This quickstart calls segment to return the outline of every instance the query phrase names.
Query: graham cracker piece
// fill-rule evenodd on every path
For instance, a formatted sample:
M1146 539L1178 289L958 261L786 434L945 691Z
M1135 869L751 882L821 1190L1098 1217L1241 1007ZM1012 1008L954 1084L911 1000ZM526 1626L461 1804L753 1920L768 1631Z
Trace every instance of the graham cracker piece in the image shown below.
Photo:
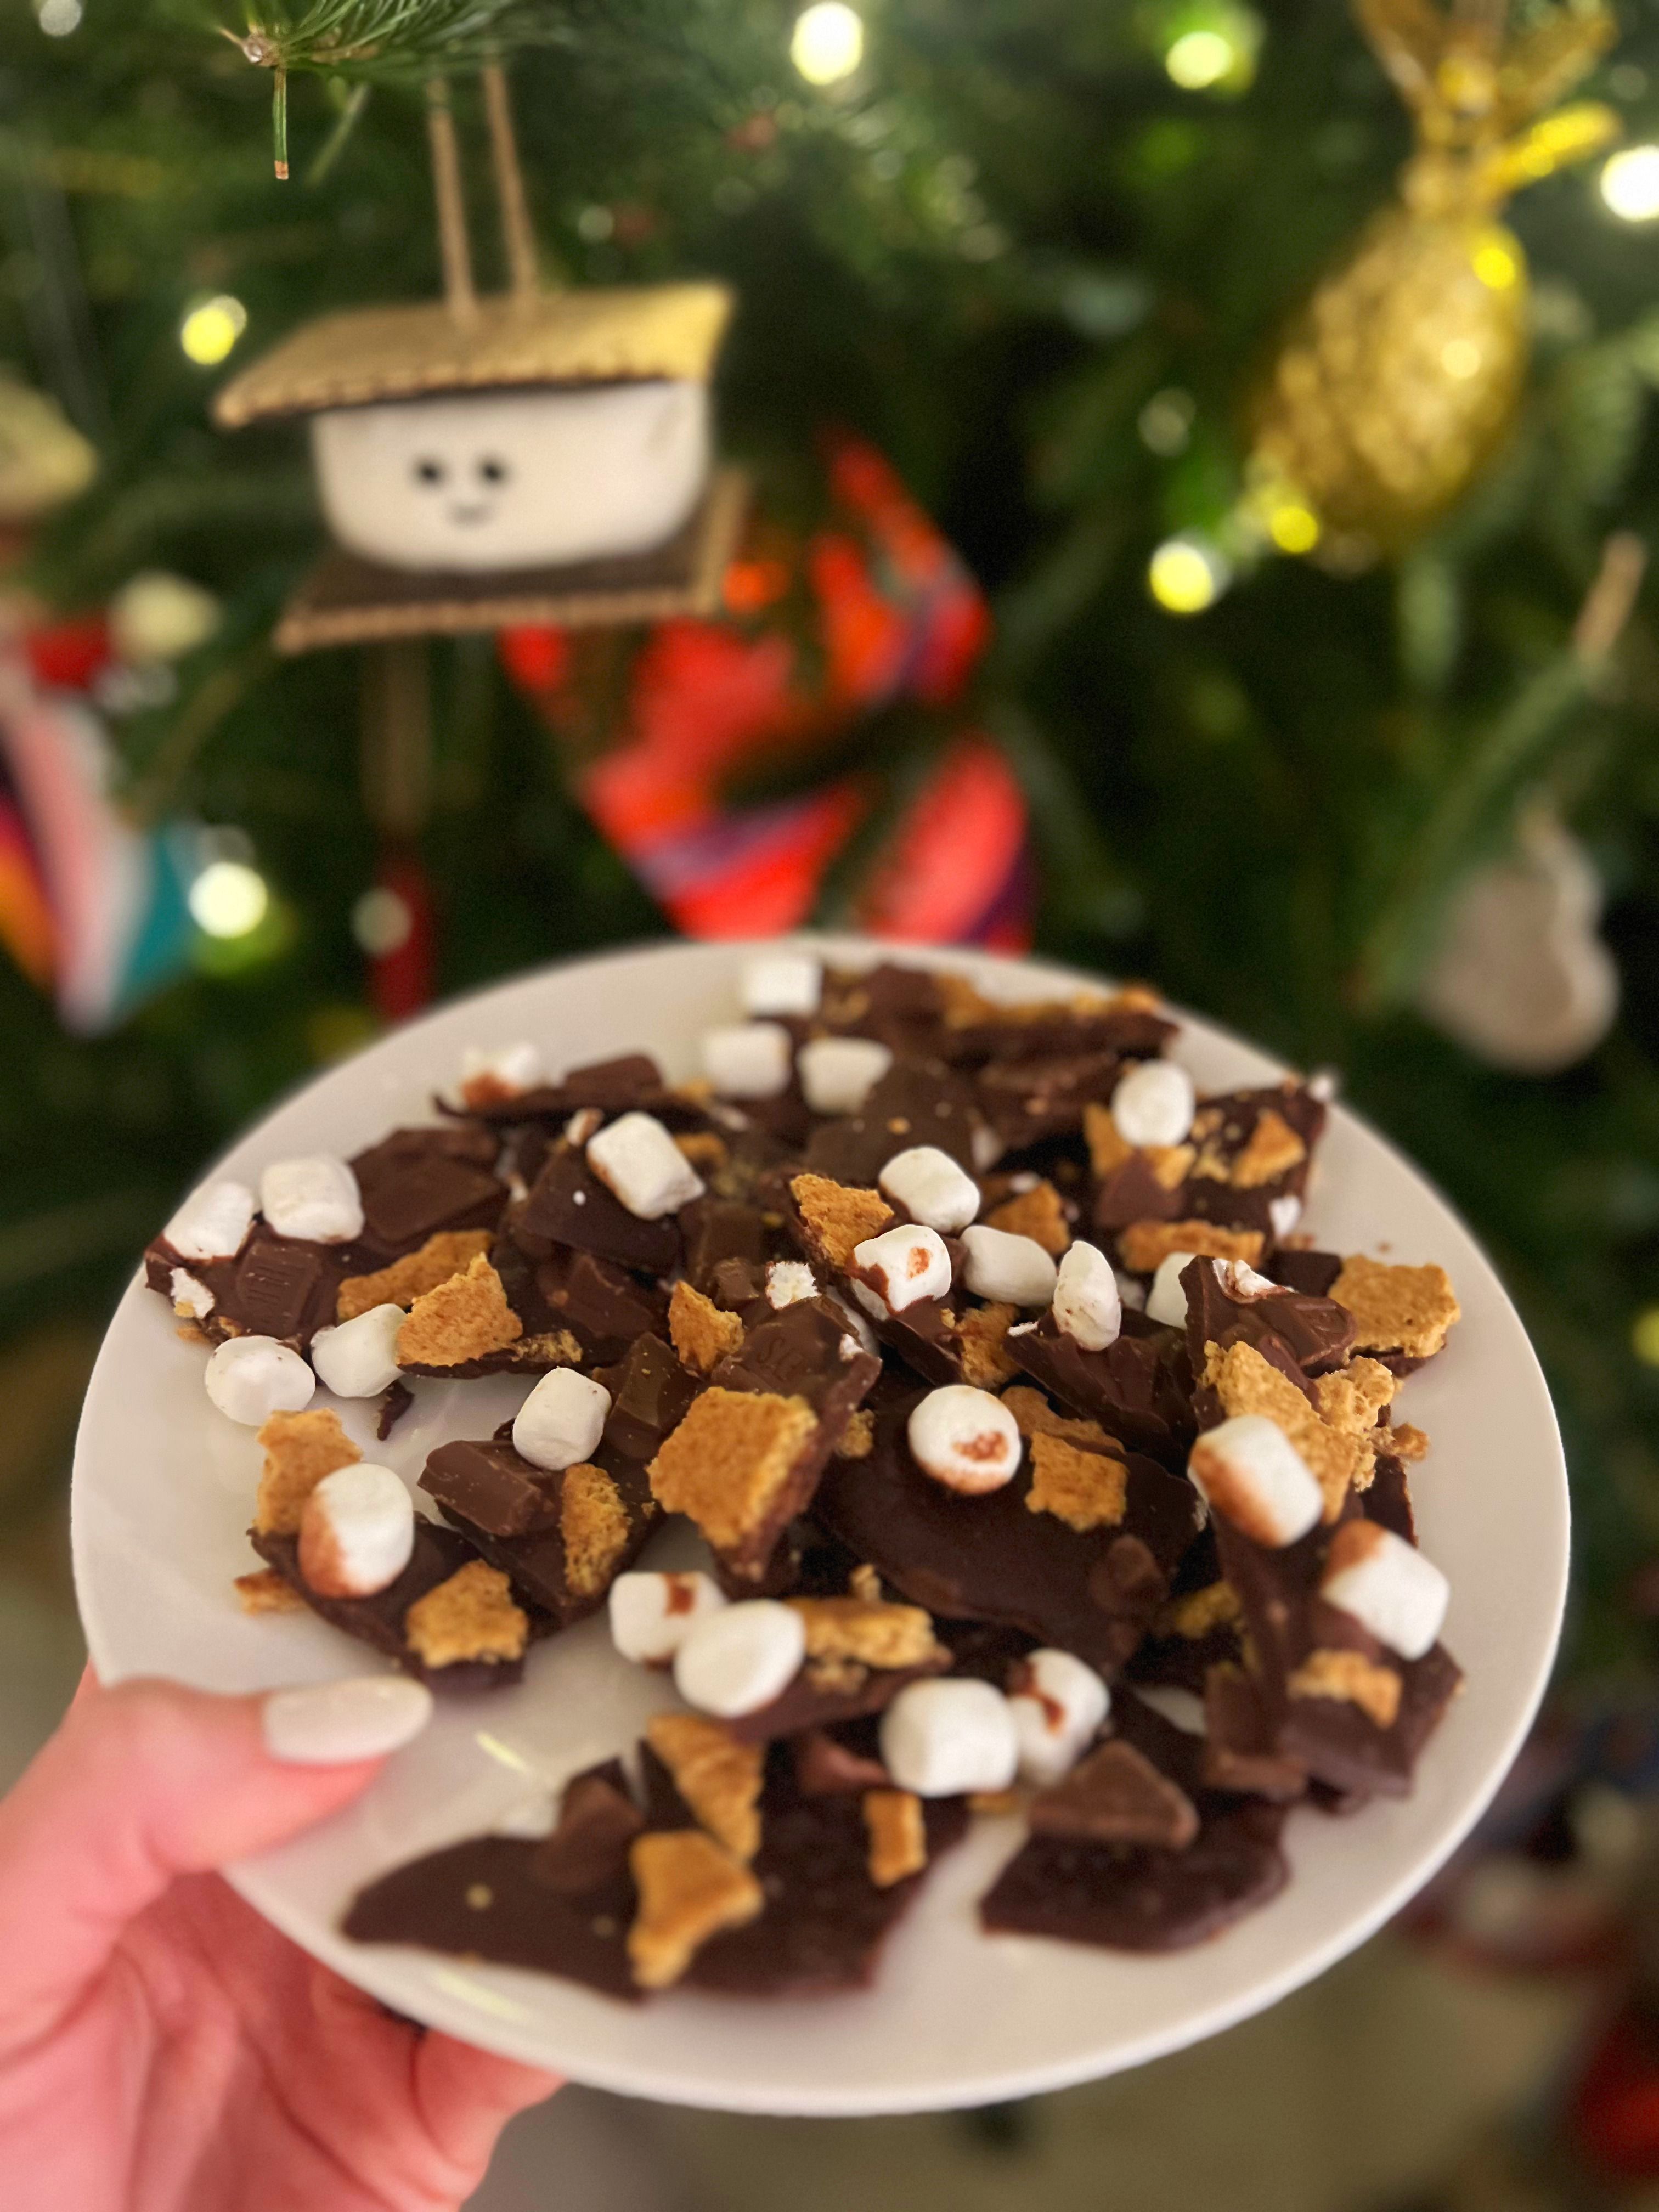
M1193 1146L1184 1143L1169 1146L1151 1146L1143 1148L1143 1154L1155 1178L1164 1189L1173 1191L1187 1180L1194 1167L1195 1156Z
M672 1139L685 1158L705 1177L712 1177L726 1166L729 1159L729 1150L724 1139L714 1131L696 1131L678 1134Z
M1133 1156L1135 1149L1119 1133L1109 1105L1091 1100L1084 1107L1084 1133L1093 1174L1103 1181L1112 1176Z
M635 1983L643 1989L664 1989L678 1980L702 1945L722 1930L742 1925L757 1917L765 1904L761 1886L749 1869L700 1831L687 1830L640 1835L630 1846L629 1864L638 1895L637 1911L626 1941Z
M1364 1437L1339 1431L1322 1419L1295 1384L1253 1346L1239 1341L1220 1354L1211 1347L1204 1379L1216 1390L1226 1415L1261 1414L1279 1426L1300 1454L1320 1486L1324 1502L1322 1518L1328 1525L1337 1520L1350 1486L1361 1490L1369 1487L1375 1472L1375 1447Z
M372 1273L344 1278L337 1292L336 1319L342 1323L387 1302L407 1309L418 1298L467 1268L474 1259L489 1252L492 1238L489 1230L479 1229L437 1232L416 1251Z
M1376 1427L1377 1413L1391 1403L1400 1387L1399 1379L1379 1363L1362 1357L1351 1361L1348 1366L1316 1379L1314 1386L1323 1419L1343 1434L1366 1435Z
M560 1492L560 1528L564 1553L564 1577L567 1588L576 1596L592 1596L608 1588L617 1565L627 1548L630 1533L629 1518L615 1480L604 1469L586 1462L566 1468Z
M1407 1462L1419 1462L1426 1457L1430 1449L1430 1438L1423 1430L1411 1424L1402 1424L1380 1429L1376 1441L1377 1448Z
M880 1669L907 1668L926 1664L943 1655L934 1638L931 1617L922 1607L852 1597L790 1599L787 1602L803 1619L806 1634L805 1654L809 1662L848 1660Z
M1003 1392L1001 1401L1013 1416L1021 1436L1029 1442L1038 1436L1055 1437L1119 1455L1122 1448L1097 1421L1063 1415L1053 1409L1040 1390L1029 1385L1019 1384Z
M1261 1259L1265 1241L1263 1232L1225 1228L1201 1219L1178 1221L1143 1220L1131 1224L1118 1236L1118 1249L1127 1268L1133 1273L1152 1274L1171 1253L1186 1252L1194 1255L1241 1260L1254 1267Z
M1011 1304L995 1304L962 1313L956 1327L963 1383L994 1391L1019 1371L1005 1345L1008 1329L1018 1317L1018 1310Z
M578 1339L566 1329L520 1337L515 1343L503 1348L510 1366L542 1370L558 1365L579 1366L585 1353Z
M254 1528L263 1534L298 1534L307 1500L324 1477L341 1468L362 1461L362 1451L346 1435L336 1413L328 1408L275 1413L269 1416L257 1436L266 1454L254 1507Z
M1307 1150L1304 1141L1277 1110L1268 1108L1261 1114L1246 1144L1232 1160L1229 1179L1235 1188L1255 1188L1278 1180L1307 1160Z
M1073 1234L1060 1192L1051 1182L1044 1178L1031 1189L1015 1195L992 1210L986 1217L987 1224L1006 1232L1030 1237L1052 1256L1059 1259L1069 1247Z
M400 1366L459 1366L514 1344L523 1335L523 1323L507 1303L501 1276L483 1254L475 1256L464 1273L454 1275L416 1298L397 1337L396 1353Z
M836 1449L836 1456L848 1460L868 1458L874 1448L874 1421L872 1413L866 1408L857 1408L849 1417Z
M1156 1638L1176 1637L1193 1641L1199 1641L1218 1629L1234 1625L1242 1619L1242 1607L1235 1591L1224 1580L1218 1580L1165 1604L1154 1621L1152 1633Z
M803 1173L790 1182L791 1194L810 1237L830 1266L843 1273L851 1266L854 1247L878 1234L894 1220L893 1212L877 1191L845 1186L821 1176Z
M886 1790L869 1790L862 1795L861 1808L869 1840L868 1870L872 1886L882 1890L923 1870L927 1863L927 1844L921 1799L909 1791Z
M1127 1504L1127 1464L1121 1459L1084 1449L1058 1436L1040 1433L1031 1440L1032 1483L1025 1501L1028 1511L1050 1513L1079 1533L1121 1522Z
M653 1717L646 1725L646 1741L669 1771L680 1796L702 1827L739 1861L748 1863L760 1847L761 1825L758 1805L763 1783L765 1744L739 1744L720 1723L693 1713L663 1713Z
M683 1513L694 1521L716 1552L733 1551L763 1527L817 1427L817 1417L806 1399L767 1393L742 1392L715 1387L704 1391L663 1444L647 1469L656 1500L666 1510Z
M234 1584L240 1608L245 1613L256 1616L306 1610L305 1601L276 1570L267 1569L235 1577Z
M686 1365L706 1377L720 1360L740 1348L744 1334L743 1323L738 1315L724 1311L684 1279L674 1286L668 1313L670 1335L675 1351Z
M1377 1665L1356 1650L1339 1649L1315 1649L1289 1678L1288 1693L1295 1698L1325 1698L1352 1703L1366 1714L1379 1729L1390 1729L1397 1717L1402 1687L1401 1676L1393 1669Z
M411 1605L404 1616L404 1631L407 1643L426 1667L434 1670L464 1662L498 1662L520 1659L526 1646L529 1627L527 1615L512 1601L508 1577L481 1560L472 1560Z
M1426 1359L1442 1349L1450 1326L1459 1319L1462 1311L1445 1269L1434 1263L1416 1267L1388 1264L1358 1255L1347 1258L1328 1295L1352 1315L1357 1325L1356 1348L1360 1351L1395 1351L1416 1359Z

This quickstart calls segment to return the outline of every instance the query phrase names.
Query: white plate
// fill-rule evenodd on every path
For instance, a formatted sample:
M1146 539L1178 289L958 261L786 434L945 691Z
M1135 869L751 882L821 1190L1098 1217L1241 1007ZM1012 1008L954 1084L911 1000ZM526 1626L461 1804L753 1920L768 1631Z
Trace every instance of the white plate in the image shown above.
M1334 1112L1307 1223L1327 1246L1447 1266L1464 1308L1447 1353L1404 1389L1405 1412L1434 1442L1414 1480L1425 1550L1449 1572L1454 1591L1445 1637L1469 1679L1421 1759L1413 1796L1341 1820L1298 1809L1286 1828L1292 1879L1280 1897L1214 1941L1167 1957L1142 1958L977 1931L973 1905L1018 1839L1012 1822L984 1823L941 1865L888 1949L872 1992L815 2002L744 2003L684 1991L635 2009L550 1978L343 1941L335 1923L356 1888L392 1865L483 1828L529 1793L620 1748L671 1692L611 1655L601 1619L533 1651L520 1688L441 1704L438 1720L356 1805L295 1843L234 1870L240 1893L295 1942L401 2012L483 2045L621 2093L744 2112L851 2116L1011 2099L1107 2074L1196 2041L1269 2004L1351 1950L1405 1902L1462 1838L1513 1759L1540 1696L1558 1636L1567 1565L1568 1503L1561 1448L1545 1382L1513 1308L1469 1232L1407 1162L1352 1115ZM85 1401L74 1468L76 1580L92 1657L105 1680L153 1673L227 1692L326 1680L372 1664L363 1650L311 1617L245 1618L230 1581L254 1564L245 1535L260 1456L252 1433L217 1415L204 1394L201 1350L179 1342L165 1305L134 1282L112 1321ZM702 1029L732 1015L742 945L672 944L539 972L435 1012L319 1079L231 1150L221 1168L251 1182L270 1158L319 1148L349 1155L400 1121L427 1120L431 1091L453 1080L463 1047L537 1038L554 1070L644 1047L687 1076ZM416 1383L417 1404L376 1455L414 1480L435 1442L488 1432L526 1393L522 1379ZM1222 1031L1188 1020L1175 1047L1203 1089L1273 1081L1279 1066ZM1011 997L1048 995L1079 977L969 953L915 954ZM860 940L823 939L823 951L857 966L877 956ZM354 1437L370 1444L369 1406L339 1407ZM659 1538L667 1564L689 1531Z

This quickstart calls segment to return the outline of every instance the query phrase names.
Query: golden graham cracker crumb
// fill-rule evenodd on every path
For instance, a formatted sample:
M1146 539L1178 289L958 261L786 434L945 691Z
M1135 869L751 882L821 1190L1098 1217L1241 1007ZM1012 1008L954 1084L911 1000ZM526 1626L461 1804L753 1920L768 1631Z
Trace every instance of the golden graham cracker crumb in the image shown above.
M1007 1330L1019 1316L1018 1308L1000 1303L963 1312L956 1325L963 1382L977 1388L995 1390L1019 1371L1006 1346Z
M1225 1581L1218 1580L1168 1603L1155 1620L1152 1632L1157 1638L1176 1637L1193 1641L1202 1639L1218 1629L1237 1624L1242 1617L1242 1609L1236 1593Z
M488 1253L492 1239L489 1230L479 1229L435 1233L416 1250L373 1273L343 1279L337 1293L336 1320L342 1323L386 1303L409 1308L415 1300L465 1270L475 1258Z
M1190 1144L1146 1147L1144 1154L1156 1180L1163 1188L1172 1191L1179 1188L1194 1170L1194 1152Z
M404 1619L405 1641L426 1667L434 1670L464 1662L500 1662L521 1657L528 1639L529 1619L512 1600L508 1577L480 1560L473 1560L411 1605Z
M1098 1102L1088 1102L1084 1108L1084 1133L1093 1174L1102 1181L1112 1176L1134 1155L1135 1149L1119 1133L1109 1106Z
M854 1247L878 1234L893 1221L893 1211L876 1191L844 1186L821 1176L805 1173L793 1177L790 1192L810 1237L832 1267L844 1273L851 1265Z
M1397 1717L1402 1686L1401 1677L1394 1669L1375 1664L1362 1654L1350 1650L1316 1649L1289 1678L1288 1689L1292 1698L1329 1698L1355 1704L1380 1729L1391 1728Z
M1308 1153L1304 1141L1277 1111L1268 1108L1261 1114L1247 1143L1232 1161L1230 1179L1233 1187L1241 1189L1256 1188L1278 1180L1304 1162Z
M850 1415L836 1450L836 1456L848 1460L860 1460L869 1456L874 1447L874 1422L872 1414L867 1408L858 1408Z
M1427 1456L1430 1448L1430 1440L1424 1430L1409 1424L1402 1424L1380 1430L1376 1438L1376 1448L1407 1462L1419 1462Z
M637 1911L626 1941L635 1983L645 1989L665 1989L679 1979L702 1944L720 1931L748 1923L763 1910L763 1892L752 1874L710 1838L695 1829L669 1832L650 1832L636 1838L630 1848L629 1863L638 1896Z
M1195 1255L1240 1260L1254 1267L1261 1258L1264 1240L1263 1232L1223 1228L1205 1220L1170 1221L1146 1220L1134 1223L1121 1233L1117 1245L1125 1265L1132 1273L1152 1274L1171 1253L1186 1252Z
M1253 1346L1241 1342L1231 1345L1224 1354L1212 1350L1205 1380L1216 1390L1227 1417L1246 1414L1263 1415L1280 1428L1298 1451L1319 1484L1324 1502L1322 1517L1327 1525L1337 1521L1349 1487L1368 1488L1374 1473L1375 1452L1368 1436L1341 1432L1323 1420L1293 1382Z
M276 1570L268 1569L236 1577L234 1584L241 1611L251 1615L275 1614L305 1610L305 1601Z
M738 1315L724 1311L684 1279L676 1285L669 1304L669 1328L673 1348L684 1364L702 1376L710 1375L720 1360L739 1349L744 1337L743 1323Z
M720 1723L692 1713L665 1713L650 1719L645 1731L647 1743L667 1769L681 1797L697 1820L734 1858L747 1863L758 1850L762 1832L758 1806L763 1780L765 1745L738 1743Z
M564 1553L564 1577L568 1590L578 1597L593 1596L608 1588L617 1565L626 1550L630 1533L629 1516L615 1480L604 1469L582 1462L565 1469L560 1492L560 1526Z
M1375 1428L1378 1413L1392 1402L1400 1388L1399 1379L1376 1361L1358 1357L1346 1367L1316 1379L1314 1385L1322 1418L1332 1426L1346 1435L1365 1435Z
M1126 1510L1127 1470L1123 1460L1083 1449L1054 1434L1037 1434L1030 1442L1033 1480L1025 1501L1028 1511L1049 1513L1079 1532L1121 1522Z
M723 1139L712 1130L682 1133L675 1136L674 1142L684 1156L701 1173L711 1177L725 1167L729 1158L729 1150Z
M718 1552L733 1550L763 1525L817 1426L817 1416L804 1398L712 1388L698 1397L647 1468L653 1494L664 1510L686 1514Z
M1359 1351L1397 1351L1419 1360L1431 1357L1443 1347L1449 1328L1460 1318L1461 1310L1445 1269L1434 1263L1415 1267L1383 1263L1361 1255L1347 1258L1328 1295L1352 1315L1357 1325L1356 1346Z
M584 1355L580 1341L567 1329L523 1336L510 1346L503 1347L510 1367L542 1370L561 1365L580 1366Z
M792 1599L786 1601L803 1618L806 1633L805 1651L809 1661L849 1659L876 1668L894 1669L921 1666L944 1656L933 1636L931 1616L921 1607L854 1597Z
M862 1796L862 1812L869 1839L868 1871L872 1886L882 1890L923 1870L927 1863L927 1844L921 1801L915 1794L900 1790L870 1790Z
M416 1298L398 1334L395 1352L400 1365L438 1367L459 1366L515 1343L523 1334L522 1322L508 1304L501 1277L485 1256L478 1255L464 1271Z
M1065 1416L1054 1411L1039 1389L1022 1383L1003 1392L1001 1401L1013 1416L1021 1436L1029 1441L1038 1435L1054 1436L1120 1455L1123 1447L1093 1420Z
M970 1792L968 1798L969 1810L975 1815L984 1817L1006 1817L1022 1811L1025 1802L1024 1793L1015 1787L1002 1790Z
M362 1451L346 1435L336 1413L327 1409L271 1413L258 1432L258 1439L266 1455L256 1496L253 1527L262 1534L298 1534L306 1502L319 1483L329 1474L362 1460Z
M1014 1196L992 1210L985 1218L988 1225L1009 1233L1030 1237L1056 1259L1064 1254L1072 1241L1072 1230L1060 1194L1054 1184L1044 1178L1031 1189Z

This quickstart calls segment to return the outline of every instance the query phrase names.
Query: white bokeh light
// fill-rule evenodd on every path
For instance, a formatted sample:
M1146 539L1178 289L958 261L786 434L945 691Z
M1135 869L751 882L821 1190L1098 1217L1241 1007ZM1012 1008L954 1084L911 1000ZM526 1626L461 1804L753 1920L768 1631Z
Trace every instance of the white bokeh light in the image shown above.
M270 907L268 885L256 869L242 861L223 859L210 862L194 879L188 894L189 910L197 925L209 936L227 939L246 936L259 926Z
M1659 145L1646 143L1620 149L1606 161L1600 176L1600 190L1603 201L1613 215L1627 222L1647 222L1659 216Z
M864 23L857 12L843 0L817 0L796 19L791 41L791 58L799 73L812 84L827 85L853 75L862 59L865 40Z

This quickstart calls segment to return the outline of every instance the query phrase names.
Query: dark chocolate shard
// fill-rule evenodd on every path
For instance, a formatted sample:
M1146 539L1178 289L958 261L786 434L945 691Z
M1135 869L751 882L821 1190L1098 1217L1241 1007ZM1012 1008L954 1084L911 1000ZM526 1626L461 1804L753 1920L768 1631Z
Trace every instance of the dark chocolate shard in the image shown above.
M873 1086L859 1113L819 1125L809 1141L803 1163L806 1170L851 1187L874 1188L882 1169L901 1152L925 1145L940 1148L971 1172L974 1164L974 1133L979 1121L972 1085L939 1062L902 1059Z
M589 1252L558 1249L534 1268L534 1285L543 1317L532 1322L514 1296L512 1300L528 1328L568 1328L582 1347L585 1358L601 1363L620 1361L635 1339L647 1333L660 1332L665 1322L667 1302L661 1291L628 1271Z
M1405 1462L1386 1449L1382 1440L1388 1433L1386 1426L1379 1431L1374 1476L1370 1486L1360 1495L1360 1507L1364 1515L1415 1547L1418 1539L1407 1468Z
M790 1743L797 1788L803 1797L859 1795L867 1789L892 1787L890 1775L875 1752L872 1741L864 1744L852 1728L834 1732L820 1726L793 1737Z
M1278 1740L1282 1750L1302 1761L1312 1776L1337 1791L1401 1796L1408 1792L1418 1757L1462 1682L1462 1669L1438 1644L1419 1660L1407 1662L1393 1660L1402 1678L1399 1709L1392 1725L1382 1727L1354 1702L1327 1697L1295 1695L1289 1698Z
M644 1828L644 1818L629 1795L619 1762L611 1762L606 1768L592 1770L573 1779L563 1793L556 1829L537 1846L532 1864L535 1877L554 1890L568 1897L584 1897L626 1870L629 1844Z
M669 1273L679 1261L682 1238L674 1216L646 1221L629 1212L589 1169L581 1155L573 1150L556 1149L550 1153L514 1224L513 1233L523 1251L533 1260L548 1259L560 1244L643 1273L657 1276Z
M732 1310L762 1294L767 1261L782 1248L775 1233L769 1231L762 1208L746 1202L710 1196L694 1202L683 1210L680 1218L684 1242L684 1265L687 1279L702 1294Z
M488 1534L517 1537L556 1520L558 1504L556 1480L550 1481L505 1441L454 1441L435 1449L428 1457L420 1484L450 1514Z
M775 1698L755 1711L728 1720L725 1725L736 1741L750 1743L786 1739L880 1714L908 1684L943 1672L950 1663L943 1650L935 1663L901 1668L879 1668L856 1664L816 1669L809 1662Z
M376 1425L377 1440L385 1441L414 1404L414 1393L402 1379L392 1382L383 1394Z
M1277 1747L1275 1727L1257 1685L1240 1665L1225 1663L1212 1668L1203 1689L1206 1727L1202 1773L1208 1785L1217 1789L1261 1796L1273 1802L1290 1802L1305 1794L1308 1771L1300 1761Z
M1303 1085L1290 1080L1281 1085L1212 1096L1202 1101L1190 1135L1198 1155L1184 1191L1181 1218L1203 1218L1221 1226L1261 1231L1270 1247L1277 1241L1273 1212L1275 1200L1303 1197L1314 1152L1328 1118L1328 1108Z
M1320 1250L1280 1247L1275 1251L1268 1273L1288 1287L1310 1297L1327 1297L1344 1264L1341 1256Z
M1353 1316L1327 1297L1312 1297L1285 1288L1254 1295L1234 1293L1222 1266L1208 1258L1196 1258L1181 1273L1180 1281L1187 1299L1188 1352L1194 1375L1203 1374L1210 1346L1224 1350L1239 1341L1265 1352L1271 1342L1280 1344L1304 1376L1316 1376L1345 1364L1352 1352L1355 1333Z
M1008 1352L1030 1376L1077 1415L1094 1420L1133 1449L1182 1467L1196 1428L1190 1410L1190 1373L1184 1340L1179 1334L1126 1311L1121 1334L1103 1352L1088 1351L1057 1326L1050 1311L1032 1328L1012 1331L1005 1340Z
M993 1063L980 1072L975 1090L981 1113L1010 1151L1020 1151L1043 1140L1080 1133L1087 1104L1106 1103L1127 1063L1123 1054L1110 1049L1066 1053L1046 1058Z
M636 1458L617 1449L606 1437L587 1465L552 1473L533 1469L505 1441L443 1446L432 1455L420 1481L437 1499L447 1520L460 1522L480 1555L509 1577L516 1601L539 1612L556 1627L568 1626L600 1609L613 1580L634 1563L656 1524L657 1510L643 1468ZM497 1520L530 1513L536 1499L546 1501L541 1516L510 1531L489 1528L471 1516L482 1512Z
M654 1334L638 1337L617 1364L596 1370L594 1379L611 1394L612 1403L605 1431L605 1443L611 1449L642 1464L653 1456L664 1438L678 1426L698 1392L698 1379L683 1366L672 1347Z
M482 1098L468 1109L476 1119L489 1124L514 1124L531 1120L562 1121L582 1109L593 1108L609 1115L637 1109L659 1114L675 1101L655 1060L645 1054L629 1054L569 1071L557 1083L542 1084L497 1099Z
M740 1346L717 1364L711 1379L717 1387L805 1398L832 1432L825 1449L832 1449L881 1372L881 1360L862 1350L845 1316L826 1299L817 1297L795 1302L775 1312L767 1310L746 1332Z
M1198 1835L1200 1817L1190 1798L1131 1743L1114 1738L1085 1754L1063 1779L1039 1791L1032 1800L1029 1818L1032 1835L1081 1842L1185 1850Z
M364 1212L363 1245L369 1250L383 1250L388 1258L416 1248L438 1231L495 1226L507 1200L507 1188L492 1171L495 1142L488 1133L464 1127L398 1130L349 1162L357 1181Z

